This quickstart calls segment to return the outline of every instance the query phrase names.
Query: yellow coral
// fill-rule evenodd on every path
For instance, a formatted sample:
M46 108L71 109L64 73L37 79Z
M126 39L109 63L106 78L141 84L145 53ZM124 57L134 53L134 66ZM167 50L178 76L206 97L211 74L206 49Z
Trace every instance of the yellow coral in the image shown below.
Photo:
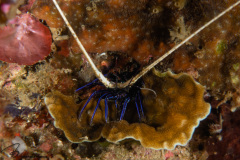
M92 127L88 126L88 121L89 117L88 116L86 116L90 114L85 114L80 118L84 120L79 121L78 119L78 115L77 114L82 103L84 105L85 101L83 102L79 105L75 104L74 99L70 96L66 96L57 91L54 91L54 92L47 94L45 98L45 102L47 106L50 113L55 120L54 125L56 126L55 127L59 128L64 131L66 137L72 142L97 141L100 137L100 135L102 128L103 127L94 128L94 131L91 132L91 128ZM104 120L101 120L101 115L99 119L99 114L97 110L96 116L93 122L98 124L99 123L104 122ZM96 101L91 101L89 105L86 108L85 112L86 112L90 109L94 110L91 108L95 106L96 106ZM99 105L102 106L102 104ZM91 134L91 136L88 135Z
M140 141L143 146L156 149L164 148L169 149L173 149L177 144L184 145L190 140L194 130L198 125L200 120L204 119L210 113L210 105L203 100L204 87L194 81L193 78L186 74L175 75L169 72L162 74L156 70L154 75L149 75L144 77L145 87L153 89L157 93L157 97L150 91L143 91L143 104L146 115L146 124L140 123L136 123L130 124L126 121L112 122L104 127L102 134L107 140L114 142L122 140L126 138L133 138Z
M97 112L94 118L93 126L88 125L97 102L97 98L90 101L90 103L84 111L80 120L80 122L77 118L79 111L85 103L85 100L79 105L75 105L73 98L65 96L58 92L54 92L47 95L45 102L51 114L54 118L56 127L62 129L69 140L73 142L94 141L102 137L111 142L117 142L128 138L132 138L140 141L143 146L155 149L162 149L160 148L172 149L177 145L185 145L190 140L194 130L198 125L200 121L208 115L210 111L210 105L203 100L204 87L194 81L193 78L186 74L182 74L176 75L169 72L163 74L155 70L154 73L150 73L143 78L146 88L151 88L156 92L156 96L152 91L146 90L142 90L144 111L146 118L145 123L134 123L130 121L138 116L126 114L126 119L121 121L112 121L109 123L105 123L104 118L104 103L100 103L100 108ZM134 104L129 103L128 108L135 108ZM110 116L110 119L114 119L115 115L113 111ZM114 104L108 106L114 110ZM137 114L136 112L132 112L133 114Z

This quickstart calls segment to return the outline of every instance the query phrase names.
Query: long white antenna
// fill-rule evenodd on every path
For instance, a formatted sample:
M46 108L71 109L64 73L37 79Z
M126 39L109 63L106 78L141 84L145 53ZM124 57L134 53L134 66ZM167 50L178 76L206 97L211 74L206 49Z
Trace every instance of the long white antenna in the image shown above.
M176 50L188 41L193 37L204 29L217 20L225 14L231 10L239 4L240 4L240 0L238 1L222 12L214 18L208 22L204 25L189 36L181 42L175 46L166 53L156 60L151 64L145 68L137 75L133 78L130 84L131 85L133 84L140 78L144 75L150 70L154 67L160 62L175 51Z
M96 65L95 65L90 57L87 52L78 38L75 32L68 21L61 9L57 2L55 1L57 0L53 0L53 2L58 10L63 19L67 26L70 31L75 39L80 48L90 64L95 73L95 75L106 87L110 88L114 88L116 86L115 83L111 82L105 77L104 76L97 68Z
M193 33L181 42L175 46L170 50L155 61L150 65L145 68L137 75L132 79L124 83L118 83L110 82L97 68L86 51L82 44L76 35L76 34L69 23L64 14L60 8L56 0L53 0L53 1L55 5L62 17L73 36L77 42L80 48L86 57L91 66L94 71L97 78L108 88L115 88L116 86L119 88L124 88L128 86L128 85L132 85L140 78L144 75L154 67L160 62L184 44L197 34L214 22L238 5L240 4L240 0L236 2L218 15L200 28Z

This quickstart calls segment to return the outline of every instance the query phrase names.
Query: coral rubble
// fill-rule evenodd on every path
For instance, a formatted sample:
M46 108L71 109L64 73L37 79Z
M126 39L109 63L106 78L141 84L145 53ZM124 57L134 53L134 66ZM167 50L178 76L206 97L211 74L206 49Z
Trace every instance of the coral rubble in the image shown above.
M209 160L219 159L230 160L235 159L239 159L240 157L239 153L240 145L240 140L239 136L240 128L239 124L240 120L240 110L234 111L236 112L231 112L231 108L230 105L226 104L221 105L219 109L219 113L223 117L219 120L214 122L216 123L220 123L221 128L220 132L216 133L215 134L210 136L205 143L205 146L207 151L209 155ZM213 112L209 117L210 120L216 120L215 116L218 115L217 113Z
M18 9L20 5L24 4L24 0L13 1L9 0L3 0L1 1L0 2L0 27L4 26L4 25L10 21L15 18L16 14L18 14Z

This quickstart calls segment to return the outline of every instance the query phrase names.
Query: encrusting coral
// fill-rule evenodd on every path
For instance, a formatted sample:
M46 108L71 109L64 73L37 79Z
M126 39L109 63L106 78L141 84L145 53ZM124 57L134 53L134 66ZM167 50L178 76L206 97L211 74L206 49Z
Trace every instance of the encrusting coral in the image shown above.
M94 128L94 129L89 126L87 121L89 117L84 114L82 119L84 119L84 121L78 121L78 114L77 114L82 103L84 105L85 102L83 102L79 105L75 104L75 102L72 96L66 96L57 91L54 91L54 92L47 94L45 98L45 102L50 113L55 120L54 125L58 128L62 129L64 131L65 135L70 141L74 142L95 141L99 139L102 128L102 127L98 129ZM99 116L98 110L94 119L94 123L97 123L104 124L104 119L101 115ZM94 106L96 105L96 101L92 102L89 103L91 104L87 106L86 110L90 110L88 109L94 110ZM99 117L102 118L102 120L98 118L95 117ZM101 108L101 103L100 106Z
M143 146L148 148L159 149L163 148L172 149L177 145L185 145L190 140L195 128L199 125L199 121L207 117L210 111L210 105L203 100L204 87L194 81L193 78L186 74L175 75L169 72L163 73L155 70L143 78L146 88L151 88L156 92L156 96L153 91L146 90L142 90L144 113L146 117L143 122L138 122L138 119L134 104L129 103L124 120L118 121L111 121L106 124L104 117L104 102L102 101L94 117L92 127L89 123L96 105L98 98L92 99L85 109L80 119L78 119L79 110L83 107L86 101L82 101L79 105L75 104L74 99L70 96L66 96L56 91L48 94L45 98L45 102L50 113L55 120L55 126L63 130L66 136L70 141L74 142L95 141L102 137L106 138L106 140L114 143L128 138L132 138L140 141ZM110 115L110 119L116 119L116 111L113 103L109 105Z
M239 78L238 67L237 67L240 62L240 58L239 54L240 50L239 43L239 37L240 33L238 28L240 24L239 8L234 8L230 13L225 15L221 19L210 26L197 35L189 42L188 47L179 50L175 52L173 60L173 65L172 70L177 73L180 72L186 72L195 71L198 75L197 79L202 85L206 86L206 90L210 90L211 95L213 95L218 99L224 99L224 93L230 92L235 92L235 85ZM230 1L226 2L220 1L214 1L214 7L218 8L218 13L224 5L231 5ZM212 13L217 14L210 10L208 12L208 17L202 18L202 21L206 21L206 19L210 18ZM205 4L203 6L207 4L210 5L211 1L209 1ZM184 21L185 26L190 22ZM184 20L189 19L186 17L184 17ZM194 24L190 26L194 28ZM202 6L201 4L196 6ZM202 8L208 8L206 6Z
M174 12L174 5L172 2L170 7L167 5L167 1L162 2L159 1L151 2L147 0L133 1L121 1L117 0L103 1L104 0L96 1L90 1L86 0L78 1L65 1L61 0L57 2L65 13L69 21L79 38L88 53L101 53L109 51L120 51L134 58L135 60L144 64L148 63L150 57L156 57L161 55L171 47L163 41L164 37L169 37L169 33L165 25L169 25L169 22L160 17L162 14L169 19L172 17L162 8L170 8L172 12ZM51 0L45 1L35 1L31 10L34 15L40 19L44 19L50 28L64 28L66 27ZM72 36L70 36L69 47L75 53L81 53L81 52L76 42Z

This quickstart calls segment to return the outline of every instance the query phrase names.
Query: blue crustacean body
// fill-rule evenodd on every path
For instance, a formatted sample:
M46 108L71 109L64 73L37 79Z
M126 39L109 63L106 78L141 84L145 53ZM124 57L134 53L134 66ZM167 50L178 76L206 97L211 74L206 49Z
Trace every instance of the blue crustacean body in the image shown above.
M136 83L132 86L129 86L123 89L117 88L117 85L115 89L107 88L97 79L96 79L91 82L77 89L76 92L81 90L87 87L93 87L97 85L105 87L103 89L96 91L92 93L83 107L80 111L78 118L79 119L80 119L83 112L86 107L91 100L92 99L96 97L99 97L98 101L91 118L90 125L91 125L95 114L99 106L101 100L104 100L105 106L105 121L109 123L108 113L109 109L108 105L108 101L114 101L116 109L120 111L119 120L123 119L129 102L132 101L135 103L136 108L138 115L139 121L143 120L144 118L144 114L143 107L141 99L142 99L141 90L140 86L142 86L143 82L141 79ZM111 75L106 77L109 77L114 76L110 74L108 75Z

